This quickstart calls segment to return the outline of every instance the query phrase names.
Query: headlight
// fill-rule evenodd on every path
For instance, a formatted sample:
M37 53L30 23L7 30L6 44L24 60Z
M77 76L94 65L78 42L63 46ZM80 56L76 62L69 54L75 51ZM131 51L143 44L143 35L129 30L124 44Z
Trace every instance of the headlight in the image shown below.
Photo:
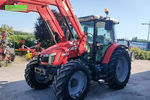
M49 55L49 57L48 64L52 64L52 62L53 62L56 55L56 53L53 53Z
M53 54L46 54L41 56L41 61L43 62L47 62L48 64L52 64L52 62L53 62L56 55L56 53L51 53Z

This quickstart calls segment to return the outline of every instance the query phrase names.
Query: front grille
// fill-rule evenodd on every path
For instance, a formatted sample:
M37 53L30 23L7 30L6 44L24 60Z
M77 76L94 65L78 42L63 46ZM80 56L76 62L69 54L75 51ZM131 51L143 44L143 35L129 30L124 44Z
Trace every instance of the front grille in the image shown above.
M41 58L41 62L48 62L49 61L49 57L43 57L43 55Z

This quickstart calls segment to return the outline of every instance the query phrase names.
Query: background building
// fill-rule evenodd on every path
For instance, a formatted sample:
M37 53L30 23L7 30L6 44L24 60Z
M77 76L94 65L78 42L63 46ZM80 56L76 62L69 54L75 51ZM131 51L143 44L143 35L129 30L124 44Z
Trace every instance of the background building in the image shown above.
M118 43L121 44L128 46L129 45L131 47L137 47L143 50L149 50L150 52L150 42L140 41L131 40L123 39L117 39Z

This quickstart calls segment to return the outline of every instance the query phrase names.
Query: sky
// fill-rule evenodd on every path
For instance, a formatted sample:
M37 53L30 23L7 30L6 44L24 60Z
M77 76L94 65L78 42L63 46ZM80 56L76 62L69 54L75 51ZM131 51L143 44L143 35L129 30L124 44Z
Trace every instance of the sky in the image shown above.
M105 16L104 9L107 8L109 9L109 16L114 18L118 20L120 23L120 24L116 26L117 39L118 38L125 38L132 39L132 37L137 37L140 39L147 39L148 33L148 26L140 24L143 23L148 23L150 20L150 11L149 13L150 7L150 0L70 0L70 1L77 16L80 17L90 15L98 15ZM11 26L16 30L29 32L33 32L34 30L34 25L37 20L37 18L40 16L36 13L20 13L4 11L0 11L0 27L2 24L6 24Z

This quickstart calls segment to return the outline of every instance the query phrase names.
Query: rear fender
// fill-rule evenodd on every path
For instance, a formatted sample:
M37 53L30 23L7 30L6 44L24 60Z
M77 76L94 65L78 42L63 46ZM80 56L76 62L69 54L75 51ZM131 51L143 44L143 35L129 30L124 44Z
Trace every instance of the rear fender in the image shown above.
M118 47L122 47L127 49L129 48L124 45L121 45L116 42L114 42L107 50L105 54L104 58L102 62L104 64L108 64L113 53Z

